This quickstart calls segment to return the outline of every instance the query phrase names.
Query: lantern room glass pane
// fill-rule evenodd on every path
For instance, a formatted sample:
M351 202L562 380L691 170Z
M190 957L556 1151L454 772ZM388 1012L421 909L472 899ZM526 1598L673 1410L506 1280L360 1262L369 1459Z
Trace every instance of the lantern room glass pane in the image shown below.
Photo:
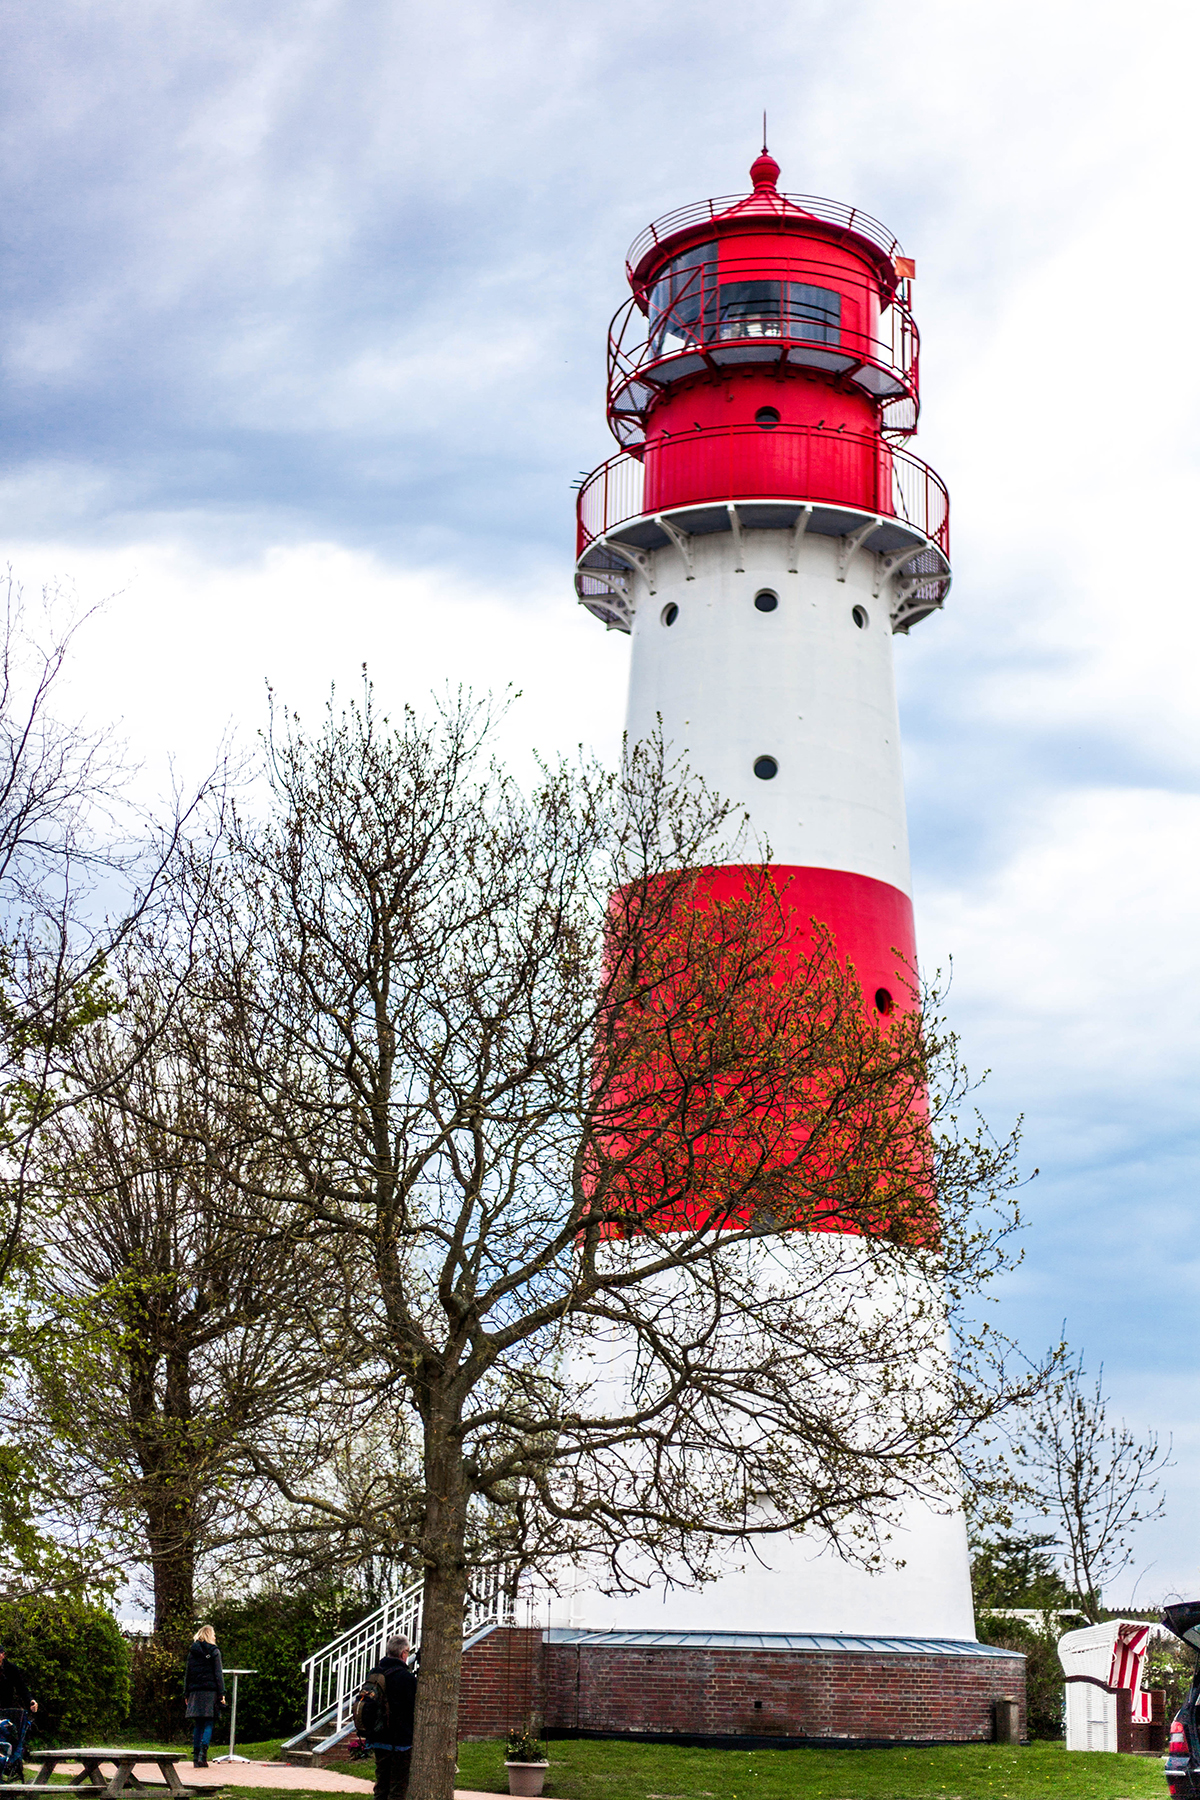
M788 336L813 342L836 344L840 338L841 308L841 295L837 292L801 283L788 283Z
M650 291L648 305L651 349L654 356L670 355L712 336L716 310L717 244L715 240L694 247L669 262Z
M834 344L840 341L841 294L805 283L772 280L733 281L717 282L718 247L715 240L698 245L670 260L651 288L648 296L649 342L653 358L677 354L707 341L770 337Z
M806 284L765 280L721 283L719 306L721 340L779 336L819 343L838 343L840 336L841 294Z
M720 289L720 336L722 340L769 336L778 337L781 332L781 310L782 284L777 281L722 282Z

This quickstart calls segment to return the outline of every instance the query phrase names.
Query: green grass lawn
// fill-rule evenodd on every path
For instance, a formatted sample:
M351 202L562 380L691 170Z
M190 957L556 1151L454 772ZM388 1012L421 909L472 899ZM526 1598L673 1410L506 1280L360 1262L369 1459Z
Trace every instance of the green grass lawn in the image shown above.
M882 1750L804 1749L751 1751L696 1749L609 1741L551 1739L545 1793L557 1800L975 1800L975 1796L996 1796L1000 1800L1168 1800L1161 1759L1097 1753L1068 1753L1061 1744L1039 1743L1019 1748L991 1744ZM458 1786L487 1792L508 1792L501 1741L460 1745Z
M138 1732L122 1729L99 1738L89 1737L88 1742L111 1748L158 1750L170 1749L186 1754L190 1762L191 1744L190 1727L185 1734L178 1731L166 1739L148 1736L145 1732ZM252 1761L273 1760L280 1752L283 1740L275 1739L245 1743L238 1737L235 1748L237 1754L246 1756ZM215 1735L209 1749L210 1760L228 1751L228 1721L225 1720L223 1735ZM39 1749L50 1747L35 1737L30 1746L30 1755L34 1757Z
M551 1800L974 1800L978 1797L1014 1800L1168 1800L1161 1759L1067 1752L1061 1744L1039 1743L1017 1749L996 1745L878 1750L803 1749L750 1751L695 1749L608 1740L551 1740L545 1792ZM502 1741L461 1744L457 1786L489 1793L508 1793ZM216 1772L231 1800L304 1800L295 1790L239 1788L234 1767ZM239 1752L257 1761L271 1759L279 1750L278 1739L239 1745ZM373 1760L349 1765L348 1773L371 1780Z

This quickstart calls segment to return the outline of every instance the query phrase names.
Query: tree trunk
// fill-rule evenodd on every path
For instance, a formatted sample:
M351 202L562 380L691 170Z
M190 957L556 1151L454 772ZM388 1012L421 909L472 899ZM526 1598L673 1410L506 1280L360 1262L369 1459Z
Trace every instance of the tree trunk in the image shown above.
M415 1800L452 1800L457 1756L459 1695L467 1578L465 1551L467 1500L460 1441L445 1414L435 1409L425 1420L426 1525L424 1535L425 1572L418 1687L410 1792Z
M154 1633L192 1631L195 1625L194 1574L194 1547L190 1504L181 1498L174 1503L150 1504L147 1508L146 1532L152 1571L155 1613Z
M193 1442L188 1347L175 1344L166 1350L162 1397L156 1392L156 1374L164 1354L153 1311L144 1305L129 1308L138 1334L130 1351L128 1399L131 1433L142 1476L141 1502L152 1571L155 1606L155 1633L186 1630L190 1634L195 1624L194 1576L196 1552L194 1499L197 1488L199 1450Z

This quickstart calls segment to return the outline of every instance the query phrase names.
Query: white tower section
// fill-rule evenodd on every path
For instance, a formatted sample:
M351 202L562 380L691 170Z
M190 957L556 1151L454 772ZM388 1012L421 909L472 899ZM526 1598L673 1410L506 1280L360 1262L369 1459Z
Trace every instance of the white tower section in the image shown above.
M910 893L909 859L888 590L876 592L876 557L859 555L845 569L844 539L776 530L696 535L686 558L672 546L655 553L655 593L640 575L636 584L627 726L631 742L650 736L660 716L665 739L713 789L747 808L754 832L769 844L772 862L856 873ZM769 780L755 776L755 764L770 757L779 772Z

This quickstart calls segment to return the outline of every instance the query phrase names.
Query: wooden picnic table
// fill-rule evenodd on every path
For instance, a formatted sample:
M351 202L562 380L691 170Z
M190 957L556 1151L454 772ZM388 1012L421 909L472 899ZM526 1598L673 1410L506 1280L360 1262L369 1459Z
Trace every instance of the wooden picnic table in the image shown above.
M74 1747L26 1752L25 1761L41 1765L33 1786L46 1787L59 1763L79 1763L83 1768L69 1780L67 1792L84 1790L105 1800L114 1800L123 1795L153 1795L160 1792L160 1784L146 1782L135 1774L135 1764L156 1764L166 1787L172 1795L220 1793L219 1785L196 1786L182 1783L175 1764L190 1760L190 1753L107 1747ZM115 1770L110 1778L102 1772L101 1764L112 1764Z

